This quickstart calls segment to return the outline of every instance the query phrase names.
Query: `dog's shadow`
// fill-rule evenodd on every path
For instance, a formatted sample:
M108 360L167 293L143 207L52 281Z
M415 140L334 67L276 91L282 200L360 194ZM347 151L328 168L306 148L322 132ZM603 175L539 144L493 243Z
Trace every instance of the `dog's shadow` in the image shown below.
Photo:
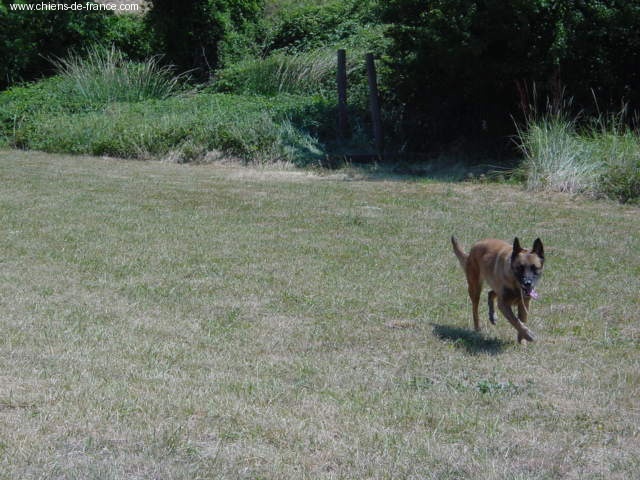
M459 348L464 348L469 354L483 354L496 355L502 353L509 343L497 338L489 338L480 333L466 329L458 327L446 325L433 324L433 334L440 339L446 341L451 341L453 345Z

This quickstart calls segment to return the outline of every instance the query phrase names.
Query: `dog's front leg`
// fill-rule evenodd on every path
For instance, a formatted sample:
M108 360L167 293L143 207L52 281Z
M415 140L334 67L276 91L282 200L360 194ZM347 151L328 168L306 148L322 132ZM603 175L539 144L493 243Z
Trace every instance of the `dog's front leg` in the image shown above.
M512 310L510 305L506 303L503 299L499 298L498 301L498 307L503 314L512 325L518 332L518 343L520 343L523 339L531 342L535 340L534 336L530 331L514 314Z
M528 314L530 301L530 298L524 298L526 299L522 299L518 300L518 316L519 320L523 323L526 323L528 318Z

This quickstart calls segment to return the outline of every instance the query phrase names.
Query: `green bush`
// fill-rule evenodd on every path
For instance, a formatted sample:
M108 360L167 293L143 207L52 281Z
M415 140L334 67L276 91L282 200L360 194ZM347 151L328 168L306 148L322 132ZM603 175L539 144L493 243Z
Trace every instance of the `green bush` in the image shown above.
M0 144L15 144L12 139L16 131L20 131L25 124L30 122L35 115L53 115L77 113L94 110L103 106L97 103L89 102L82 98L68 81L59 76L55 76L35 83L19 86L14 86L7 90L0 92Z
M16 116L21 117L36 112L66 113L92 109L92 106L74 92L71 84L60 76L54 76L29 84L17 85L0 92L0 124L8 118Z
M278 16L271 30L265 43L265 48L267 52L284 49L289 51L298 52L314 50L342 41L357 34L366 26L378 23L375 17L372 0L359 0L338 1L334 0L320 5L303 4L296 7L284 9Z
M130 59L138 61L144 60L154 55L154 40L153 33L144 15L136 14L119 14L117 15L108 15L105 19L107 31L105 37L101 40L101 44L108 45L112 45L118 50L122 52Z
M318 95L336 104L336 51L341 48L347 49L348 97L353 135L357 142L349 147L361 152L370 151L370 134L367 81L365 67L365 54L371 52L379 56L385 52L388 43L384 36L384 27L377 22L372 2L344 2L328 1L318 6L316 2L289 4L277 1L278 15L273 14L263 23L264 33L262 54L251 54L218 70L209 91L267 95L294 94ZM347 144L337 145L336 116L335 107L325 109L325 118L315 131L325 143L343 152Z
M533 190L544 190L568 192L593 192L598 178L603 169L604 163L593 141L589 138L577 134L575 122L562 115L554 115L529 122L525 130L519 133L519 145L524 156L523 167L527 187Z
M0 89L22 81L27 81L52 74L54 69L49 59L64 56L71 50L80 51L95 44L114 45L131 59L140 60L153 56L153 43L152 32L143 15L133 14L121 14L117 15L110 11L89 11L59 10L44 12L10 10L9 3L41 3L34 1L23 2L3 1L0 4L0 56L3 60L0 64ZM57 3L74 3L69 0Z
M609 118L606 123L602 122L594 131L598 132L593 137L597 144L605 163L606 167L598 183L600 193L623 203L640 203L640 132L631 130L624 126L622 115L616 115Z
M133 102L145 100L166 98L175 94L182 89L180 77L174 75L169 67L159 65L158 59L154 58L141 62L130 61L120 52L114 48L93 47L83 56L72 54L56 62L59 70L59 75L30 84L12 87L0 93L0 135L6 139L19 125L25 122L29 123L35 115L44 115L73 114L100 110L115 102Z
M216 90L247 94L274 95L283 93L296 94L307 94L322 93L328 90L335 90L336 60L336 54L333 49L317 51L305 54L293 54L277 53L263 59L247 59L237 63L219 72L215 84Z
M64 56L69 49L102 41L107 36L109 12L86 12L57 10L45 12L21 11L10 11L9 7L10 1L2 1L0 5L0 83L0 89L20 81L29 80L51 73L53 68L47 58L57 56ZM33 1L16 3L40 3Z
M259 18L263 5L262 0L198 0L187 2L178 2L174 0L155 0L147 17L155 35L159 50L165 54L168 61L174 64L181 70L192 70L197 77L204 78L219 65L219 49L222 41L232 32L241 32L249 28Z

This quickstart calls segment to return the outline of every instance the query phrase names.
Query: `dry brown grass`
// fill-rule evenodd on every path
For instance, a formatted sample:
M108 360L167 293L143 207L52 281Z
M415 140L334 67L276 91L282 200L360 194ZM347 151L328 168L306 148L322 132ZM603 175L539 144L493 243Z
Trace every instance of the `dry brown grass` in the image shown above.
M8 151L0 155L0 478L435 478L540 479L563 478L633 478L640 469L639 346L640 232L637 208L558 195L538 197L513 186L424 182L394 179L357 180L226 166L184 166ZM544 240L548 263L529 322L540 341L523 349L515 344L515 331L502 319L480 336L472 332L465 282L447 239L454 232L466 245L485 236Z

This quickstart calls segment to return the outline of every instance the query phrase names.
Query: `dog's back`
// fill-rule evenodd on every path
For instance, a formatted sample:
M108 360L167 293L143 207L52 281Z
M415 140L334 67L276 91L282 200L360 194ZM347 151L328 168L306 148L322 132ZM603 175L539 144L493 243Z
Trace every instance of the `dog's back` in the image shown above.
M474 244L470 251L469 256L476 265L480 276L481 281L487 281L494 289L498 288L505 283L511 283L510 265L509 260L513 250L511 245L501 240L495 239L485 239Z

